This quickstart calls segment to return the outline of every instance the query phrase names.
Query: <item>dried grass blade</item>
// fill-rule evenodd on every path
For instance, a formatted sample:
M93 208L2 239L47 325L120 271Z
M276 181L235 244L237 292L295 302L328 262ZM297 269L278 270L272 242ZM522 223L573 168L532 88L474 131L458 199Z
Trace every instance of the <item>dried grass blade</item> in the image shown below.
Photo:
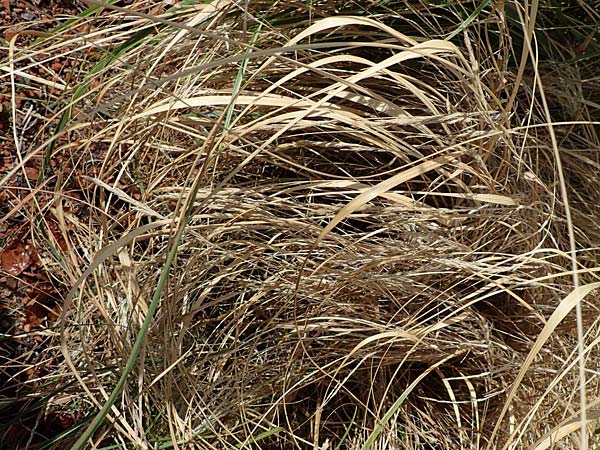
M442 158L437 159L426 161L402 172L364 191L352 200L341 209L326 227L322 230L314 244L315 248L324 238L330 232L341 222L347 218L358 209L370 201L386 193L398 185L438 168L448 162Z
M579 303L590 293L594 290L600 287L600 282L595 282L587 285L579 286L563 299L548 320L541 332L524 362L521 369L513 382L512 387L497 421L489 441L489 445L493 445L494 439L507 412L526 373L541 349L546 342L551 336L555 329L560 323L573 309ZM509 441L503 448L507 448L511 441Z
M555 445L559 441L570 434L581 429L581 420L578 418L564 423L553 430L545 437L540 441L533 445L529 450L545 450ZM588 411L586 421L588 424L593 421L600 419L600 410Z
M234 97L230 95L206 95L208 96L194 97L185 99L160 105L156 105L143 112L132 117L131 121L169 111L186 108L206 106L230 105ZM266 96L250 96L246 95L238 96L235 100L235 104L242 104L262 106L287 107L306 108L315 106L315 103L311 101L295 99L273 94ZM327 103L322 105L332 109L340 109L338 106Z

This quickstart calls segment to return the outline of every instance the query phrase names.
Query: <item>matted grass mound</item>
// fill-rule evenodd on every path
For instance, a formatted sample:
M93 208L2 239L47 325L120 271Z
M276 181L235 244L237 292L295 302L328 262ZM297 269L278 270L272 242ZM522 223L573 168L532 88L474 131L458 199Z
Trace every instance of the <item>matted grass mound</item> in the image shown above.
M134 2L130 12L115 6L89 20L94 28L82 41L67 30L38 44L37 52L92 58L78 77L53 139L32 145L30 151L64 163L52 169L58 178L53 199L44 207L61 223L60 232L45 233L43 222L33 231L47 249L43 263L68 289L54 342L55 374L47 380L63 387L49 398L44 411L64 411L81 422L50 446L83 448L90 439L101 447L119 443L123 448L233 448L396 449L573 448L579 443L578 340L574 308L579 302L583 315L590 434L598 414L598 275L600 165L598 131L598 81L588 79L590 67L571 65L559 70L519 61L529 42L515 5L485 5L478 17L474 6L397 5L371 10L325 2L317 7L253 2L248 11L227 0L154 11ZM573 289L569 233L575 238L579 288ZM80 204L77 215L64 205L66 200ZM564 189L572 207L565 216Z

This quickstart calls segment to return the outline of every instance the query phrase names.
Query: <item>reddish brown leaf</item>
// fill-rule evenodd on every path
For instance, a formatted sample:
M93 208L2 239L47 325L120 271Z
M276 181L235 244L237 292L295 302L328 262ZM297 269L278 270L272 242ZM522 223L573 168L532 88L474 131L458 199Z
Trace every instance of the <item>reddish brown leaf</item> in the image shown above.
M4 35L4 39L9 42L13 39L13 37L17 35L18 33L18 31L17 31L9 29L5 31Z
M16 277L29 268L33 262L32 256L34 252L33 248L29 244L25 244L20 241L14 243L0 254L0 263L4 271Z
M39 167L26 167L25 169L25 173L28 179L33 180L37 180L37 179L39 175Z
M10 0L1 0L1 4L7 11L9 15L11 13Z
M45 316L41 315L43 312L38 307L34 307L27 311L26 317L25 321L23 325L23 329L28 331L39 328L42 323L45 319Z

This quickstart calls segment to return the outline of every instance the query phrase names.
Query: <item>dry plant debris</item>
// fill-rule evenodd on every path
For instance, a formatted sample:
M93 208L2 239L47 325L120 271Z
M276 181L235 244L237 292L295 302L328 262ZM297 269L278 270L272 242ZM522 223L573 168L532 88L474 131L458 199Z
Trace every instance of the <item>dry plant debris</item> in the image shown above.
M28 35L4 29L2 69L2 159L0 163L0 281L9 301L2 304L2 375L8 387L0 391L1 433L13 448L449 449L578 448L582 429L579 359L584 357L587 403L583 437L595 448L600 407L598 370L600 206L600 80L597 30L600 18L590 1L558 8L548 1L524 11L518 2L305 2L162 1L94 2L72 9L71 20ZM583 335L578 334L577 308L581 310Z

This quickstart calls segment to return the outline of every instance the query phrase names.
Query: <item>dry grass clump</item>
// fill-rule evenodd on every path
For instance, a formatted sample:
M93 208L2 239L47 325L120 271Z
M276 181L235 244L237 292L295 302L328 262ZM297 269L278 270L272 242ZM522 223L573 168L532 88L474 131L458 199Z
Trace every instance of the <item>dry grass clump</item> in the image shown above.
M459 26L460 11L414 3L404 11L423 19L416 25L383 8L368 17L359 9L334 17L332 3L315 8L256 3L247 11L228 1L177 7L154 19L112 8L105 14L118 25L96 32L89 42L115 49L113 59L100 61L80 83L59 132L70 140L53 148L50 157L65 156L62 184L80 188L87 214L76 216L66 211L60 183L50 208L62 222L66 246L46 255L46 265L71 289L59 319L61 355L55 366L62 382L78 381L51 398L47 410L65 408L91 418L104 405L92 443L137 448L447 448L575 448L579 413L575 303L583 310L590 432L597 415L598 247L598 139L597 80L583 82L581 71L541 70L533 64L519 74L518 22L503 22L499 4L489 7L486 19L472 23L461 16L466 30L451 41L441 39ZM571 221L566 220L549 121L555 126L572 212ZM574 227L581 289L573 290L568 228ZM71 44L57 39L47 44L60 53ZM541 78L549 107L549 117L537 84ZM67 434L56 448L74 443Z

